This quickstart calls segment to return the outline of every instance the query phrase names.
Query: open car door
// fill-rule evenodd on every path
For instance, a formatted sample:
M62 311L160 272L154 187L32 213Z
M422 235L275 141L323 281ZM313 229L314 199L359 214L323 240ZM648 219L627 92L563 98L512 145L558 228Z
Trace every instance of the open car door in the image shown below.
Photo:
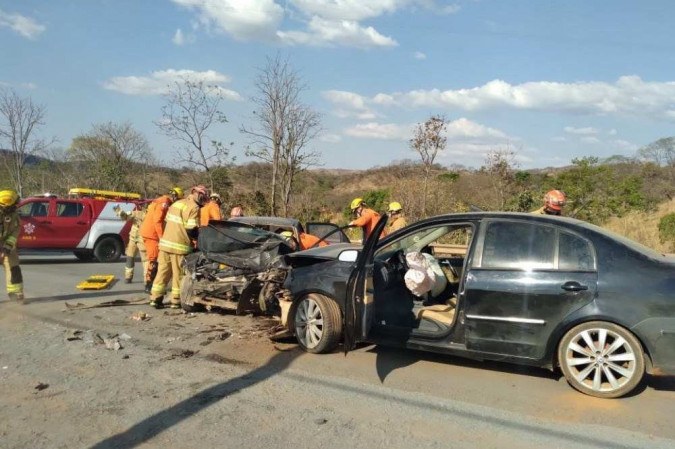
M388 219L387 215L383 214L365 243L356 261L355 267L350 276L347 287L343 325L344 347L345 354L352 349L359 342L366 341L372 323L373 303L373 262L375 249Z
M305 224L306 232L320 238L328 244L341 243L349 243L350 240L340 227L332 223L310 222Z

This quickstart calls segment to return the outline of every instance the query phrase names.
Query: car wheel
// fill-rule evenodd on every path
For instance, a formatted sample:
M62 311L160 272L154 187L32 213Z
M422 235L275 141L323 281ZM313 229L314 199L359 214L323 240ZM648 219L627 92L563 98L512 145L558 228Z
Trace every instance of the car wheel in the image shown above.
M93 252L89 250L77 250L73 252L73 253L78 260L86 262L92 261L94 258Z
M93 253L97 260L104 263L108 263L118 261L121 255L123 250L121 239L109 236L100 239L95 245Z
M294 332L301 347L306 351L312 353L326 353L332 351L338 345L342 331L342 316L338 305L333 299L319 294L309 294L296 303L293 316Z
M570 385L583 393L600 398L618 398L631 392L642 380L645 370L644 354L640 343L634 335L620 326L608 322L594 321L576 326L566 333L560 343L558 350L558 359L562 372Z
M202 304L195 303L192 299L193 295L193 280L191 274L185 274L181 280L180 287L180 299L181 307L185 312L190 313L196 312L205 310Z

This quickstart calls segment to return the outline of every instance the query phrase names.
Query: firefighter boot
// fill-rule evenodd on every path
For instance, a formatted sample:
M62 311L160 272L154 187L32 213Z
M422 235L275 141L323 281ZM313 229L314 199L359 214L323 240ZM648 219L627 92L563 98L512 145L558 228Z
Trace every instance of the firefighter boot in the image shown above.
M163 296L162 296L155 298L151 298L150 301L149 305L157 309L162 309L163 307Z
M127 256L126 257L126 261L124 273L125 277L125 283L131 283L133 280L134 271L135 265L135 261L133 257Z
M24 294L22 293L9 293L8 295L10 300L12 301L16 301L23 304L24 302Z

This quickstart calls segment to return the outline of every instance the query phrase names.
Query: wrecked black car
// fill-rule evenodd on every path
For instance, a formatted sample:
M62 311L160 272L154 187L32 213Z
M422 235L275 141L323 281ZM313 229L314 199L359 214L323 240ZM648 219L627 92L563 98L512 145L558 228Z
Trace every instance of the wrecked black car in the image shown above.
M181 307L188 312L213 309L232 310L239 314L249 313L281 316L281 308L277 297L288 271L283 256L294 252L296 247L291 240L281 235L281 232L293 232L293 238L306 231L297 220L275 217L243 217L237 220L221 221L211 221L208 226L201 229L198 238L198 251L187 256L184 263L186 272L181 285ZM336 225L328 223L308 223L307 230L329 242L349 240Z

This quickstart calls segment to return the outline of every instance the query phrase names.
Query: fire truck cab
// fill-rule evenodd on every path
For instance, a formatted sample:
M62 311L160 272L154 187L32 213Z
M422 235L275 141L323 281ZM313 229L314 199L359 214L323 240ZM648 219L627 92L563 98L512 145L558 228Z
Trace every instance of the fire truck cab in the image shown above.
M140 202L141 196L135 193L118 192L76 188L69 191L69 196L64 198L49 194L26 198L19 203L18 210L21 226L18 244L19 249L72 251L79 260L97 260L101 262L113 262L119 259L127 242L131 223L119 218L115 211L116 205L126 211L134 210Z

